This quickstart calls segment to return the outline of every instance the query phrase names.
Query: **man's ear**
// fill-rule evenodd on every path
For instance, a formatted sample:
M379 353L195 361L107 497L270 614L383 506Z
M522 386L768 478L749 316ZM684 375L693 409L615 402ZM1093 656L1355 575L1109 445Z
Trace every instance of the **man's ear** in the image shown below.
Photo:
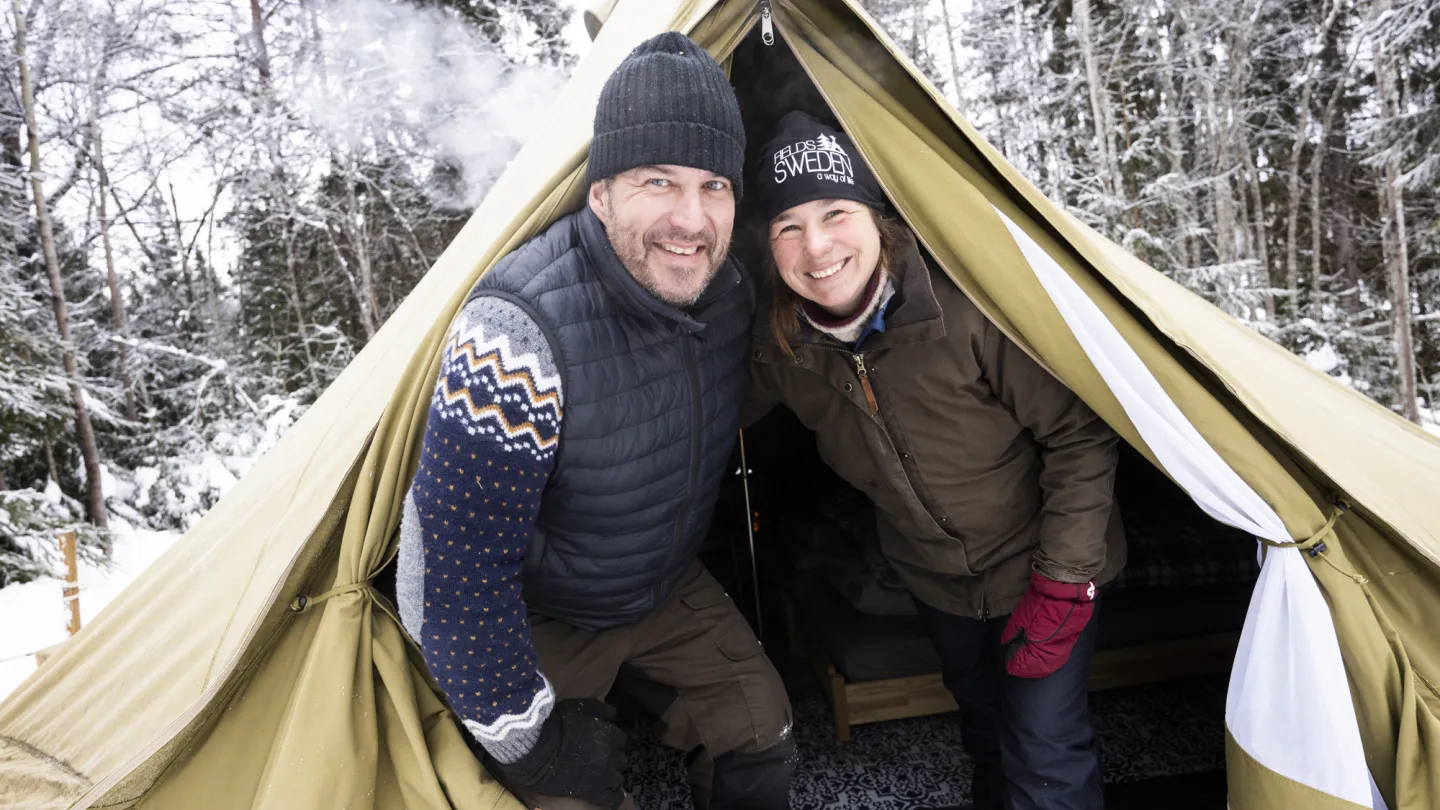
M608 205L607 182L603 180L591 183L587 199L588 205L602 224L608 224L607 219L609 214Z

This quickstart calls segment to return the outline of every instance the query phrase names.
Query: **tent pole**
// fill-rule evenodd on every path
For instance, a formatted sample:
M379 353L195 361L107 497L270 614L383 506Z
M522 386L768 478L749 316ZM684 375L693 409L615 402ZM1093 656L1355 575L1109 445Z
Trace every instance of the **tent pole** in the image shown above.
M751 585L755 608L756 634L763 641L763 619L761 613L761 602L759 592L758 569L754 539L755 516L751 503L748 482L750 471L746 455L743 428L739 432L739 445L741 457L740 473L742 478L746 513L745 518L752 573Z

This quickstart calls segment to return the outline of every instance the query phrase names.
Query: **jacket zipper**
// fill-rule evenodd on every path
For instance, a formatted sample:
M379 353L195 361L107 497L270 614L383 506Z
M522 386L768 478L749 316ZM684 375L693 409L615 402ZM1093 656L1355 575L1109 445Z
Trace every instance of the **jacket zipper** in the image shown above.
M682 500L680 510L677 516L674 542L672 553L679 548L684 539L690 506L693 501L699 475L702 447L701 435L703 428L702 422L703 416L701 404L700 385L694 346L695 337L690 335L682 335L682 352L689 383L692 415L691 432L692 437L690 462L686 494Z
M768 46L774 44L774 34L772 12L771 5L769 0L761 0L760 5L760 15L762 42Z
M862 384L862 390L866 393L867 403L871 408L871 416L890 449L893 456L899 465L906 484L910 491L911 495L940 530L944 533L944 528L924 504L910 479L905 463L885 423L884 418L879 412L878 403L869 382L869 368L863 365L863 353L852 353L841 347L808 342L802 345L821 350L849 353L856 362L856 368Z
M867 402L873 416L879 413L878 403L869 381L868 372L863 359L863 353L854 353L853 357L856 367L858 378Z

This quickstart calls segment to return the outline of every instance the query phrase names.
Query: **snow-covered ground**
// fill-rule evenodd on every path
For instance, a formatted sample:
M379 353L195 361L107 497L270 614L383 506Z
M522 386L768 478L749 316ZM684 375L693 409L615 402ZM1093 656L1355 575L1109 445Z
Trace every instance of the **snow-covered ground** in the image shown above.
M190 527L229 490L301 415L306 407L293 398L268 395L260 397L253 413L213 425L208 441L197 436L193 445L170 455L159 466L127 471L102 467L113 541L113 555L108 565L88 564L82 559L78 572L82 626L95 618L126 586L181 538L185 528L157 531L145 525ZM46 576L0 589L0 701L7 696L36 669L35 652L65 641L68 610L63 598L63 581L57 576ZM60 500L59 490L50 491L32 496L48 503ZM59 560L52 547L41 559ZM48 539L30 537L29 542L50 544Z
M36 669L34 652L65 641L68 610L63 599L63 582L58 578L46 577L0 589L0 701L7 696ZM82 563L78 572L82 625L93 619L137 576L168 549L181 536L178 531L162 532L121 528L116 532L112 564L104 569Z

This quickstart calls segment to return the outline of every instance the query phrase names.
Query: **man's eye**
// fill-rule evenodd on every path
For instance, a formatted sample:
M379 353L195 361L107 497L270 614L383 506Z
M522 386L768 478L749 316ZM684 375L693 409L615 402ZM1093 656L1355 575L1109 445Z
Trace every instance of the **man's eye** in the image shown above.
M667 187L671 182L665 178L652 178L648 180L648 184L657 187Z
M716 191L724 191L729 185L723 180L713 180L705 183L704 186L707 190Z

